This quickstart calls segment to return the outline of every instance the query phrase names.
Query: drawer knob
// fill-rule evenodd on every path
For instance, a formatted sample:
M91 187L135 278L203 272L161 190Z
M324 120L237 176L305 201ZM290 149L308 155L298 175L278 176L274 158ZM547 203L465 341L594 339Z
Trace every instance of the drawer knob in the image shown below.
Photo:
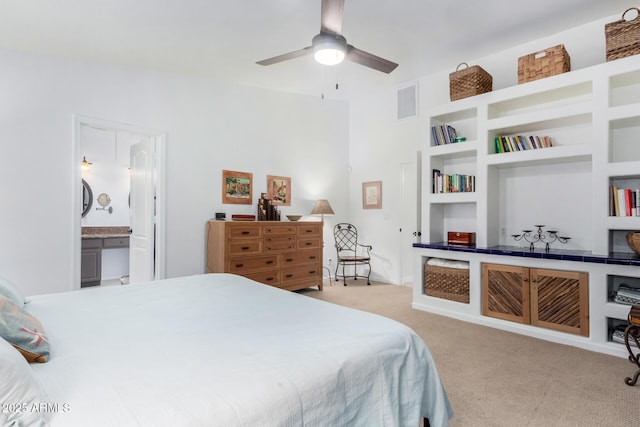
M274 261L272 260L268 260L267 259L266 264L273 264Z
M312 245L312 243L310 242L306 242L305 245L308 246Z
M240 234L247 235L251 232L247 231L242 231L242 233Z
M291 258L289 258L284 261L288 262L292 262L294 260Z
M245 251L250 249L250 247L246 246L242 247L241 249Z
M293 274L287 274L286 277L289 278L293 277Z
M316 271L314 270L310 271L309 270L309 274L316 274Z
M270 277L266 278L266 281L272 281L275 279L273 277Z
M309 256L309 259L312 260L316 259L316 257L314 254L313 256Z
M236 264L236 268L239 268L244 266L244 264L240 263L241 264Z

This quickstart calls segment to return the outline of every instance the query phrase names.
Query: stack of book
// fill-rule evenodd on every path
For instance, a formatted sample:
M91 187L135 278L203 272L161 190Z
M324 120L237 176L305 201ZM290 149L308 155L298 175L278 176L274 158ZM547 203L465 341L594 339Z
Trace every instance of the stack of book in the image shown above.
M496 136L494 140L495 146L495 153L500 153L522 151L534 149L547 148L552 146L551 138L548 136L520 135L515 135L513 136Z
M451 144L456 142L457 134L456 130L452 126L445 124L441 124L443 125L431 126L432 136L435 145Z
M437 169L433 169L433 185L432 192L436 194L443 193L475 192L475 176L471 175L457 174L443 174Z
M610 186L609 209L609 216L640 216L640 189L619 188L616 186Z

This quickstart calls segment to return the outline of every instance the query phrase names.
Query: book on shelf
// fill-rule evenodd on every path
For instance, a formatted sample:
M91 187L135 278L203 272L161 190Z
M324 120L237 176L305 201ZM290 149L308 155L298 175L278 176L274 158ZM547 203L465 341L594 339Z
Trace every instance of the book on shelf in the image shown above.
M545 148L552 146L551 138L549 136L523 135L501 136L499 135L494 138L495 153L500 153L522 151Z
M640 189L620 188L614 185L611 185L609 193L609 216L640 216Z
M457 132L455 128L449 125L445 124L435 125L431 127L432 137L433 141L433 145L441 145L455 143L457 137Z
M433 169L432 191L434 194L447 193L475 192L475 176L464 174L442 174L441 171L437 169Z

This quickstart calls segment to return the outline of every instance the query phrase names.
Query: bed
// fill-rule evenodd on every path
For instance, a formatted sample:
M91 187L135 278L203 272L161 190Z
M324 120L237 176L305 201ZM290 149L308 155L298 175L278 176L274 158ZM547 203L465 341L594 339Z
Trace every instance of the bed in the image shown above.
M417 427L421 418L428 419L432 427L446 426L453 413L430 353L423 341L408 327L387 318L321 301L299 294L274 288L232 274L205 274L132 285L84 289L72 292L33 296L23 309L41 322L50 346L48 362L28 364L46 402L38 410L51 427L94 426L403 426Z

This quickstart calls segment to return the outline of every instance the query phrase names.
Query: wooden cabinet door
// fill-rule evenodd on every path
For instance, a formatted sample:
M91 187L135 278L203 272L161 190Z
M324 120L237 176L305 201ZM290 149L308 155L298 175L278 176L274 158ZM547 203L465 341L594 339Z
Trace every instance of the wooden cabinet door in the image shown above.
M489 264L482 264L482 295L483 315L526 324L530 324L529 275L529 269L525 267Z
M578 272L530 268L531 309L531 324L551 329L585 336L589 336L588 297L588 273Z

